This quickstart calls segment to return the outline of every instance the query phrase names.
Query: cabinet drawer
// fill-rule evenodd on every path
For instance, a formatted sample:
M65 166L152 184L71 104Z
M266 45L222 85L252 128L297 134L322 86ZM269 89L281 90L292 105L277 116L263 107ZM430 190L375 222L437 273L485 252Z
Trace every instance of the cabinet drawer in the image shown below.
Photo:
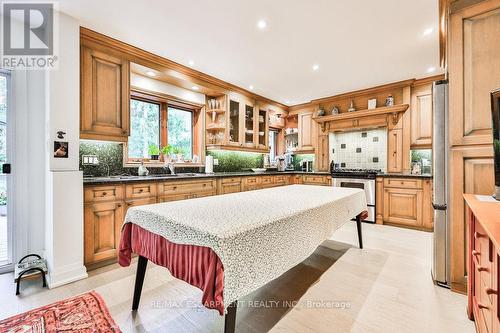
M142 198L155 197L156 195L156 187L157 187L156 183L150 182L152 183L142 183L126 185L125 191L126 193L126 198L129 199L137 199Z
M210 191L204 191L206 192L189 193L179 194L160 196L158 198L158 203L162 203L166 202L184 200L197 198L210 196L214 195L214 192Z
M244 184L247 186L257 185L258 183L258 178L256 177L248 177L244 178Z
M422 180L420 179L397 178L384 178L384 186L386 187L399 188L411 188L418 189L422 188Z
M273 183L273 181L272 176L261 176L260 179L260 183L263 185L268 185Z
M191 193L203 192L208 191L215 191L216 186L215 184L215 180L201 180L203 181L181 182L167 182L159 183L158 186L157 192L159 196L180 194Z
M132 200L126 202L126 206L127 208L132 207L145 205L154 204L156 203L156 198L154 197L150 198L147 198Z
M123 199L123 186L119 185L104 185L102 186L84 187L84 202L94 202L115 201L119 201Z
M491 273L493 266L493 246L480 223L477 221L475 221L475 230L474 235L472 235L474 244L473 246L472 259L474 263L476 270L476 274L480 275L480 280L483 285L487 288L492 288L493 284L493 276Z
M326 178L325 176L313 175L305 175L303 178L303 183L306 184L314 184L312 185L318 184L322 184L320 185L326 184Z
M287 176L283 175L277 175L279 176L274 176L274 183L277 185L285 185L287 182Z
M241 178L239 177L230 177L226 178L222 178L221 183L224 184L230 184L241 183Z

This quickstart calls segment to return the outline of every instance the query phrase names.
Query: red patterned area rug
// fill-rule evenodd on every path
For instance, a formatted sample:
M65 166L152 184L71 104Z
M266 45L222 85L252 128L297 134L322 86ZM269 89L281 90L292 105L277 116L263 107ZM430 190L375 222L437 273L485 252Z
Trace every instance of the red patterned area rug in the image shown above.
M115 323L110 314L103 300L99 294L92 290L91 292L50 304L0 321L0 332L25 333L73 332L85 333L96 332L121 332L119 328Z

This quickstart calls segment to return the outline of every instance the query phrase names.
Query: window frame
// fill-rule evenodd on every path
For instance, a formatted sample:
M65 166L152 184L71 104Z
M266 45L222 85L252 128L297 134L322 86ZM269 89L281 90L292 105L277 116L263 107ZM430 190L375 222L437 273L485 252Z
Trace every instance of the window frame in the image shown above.
M130 90L130 102L132 99L160 105L160 148L168 144L168 109L169 107L185 111L191 112L191 129L192 155L199 154L196 150L196 138L195 134L196 128L196 120L197 114L201 111L202 106L181 101L169 97L171 96L136 89ZM123 144L123 163L124 167L137 167L142 161L145 165L154 166L163 166L163 161L159 160L152 160L148 158L140 158L134 157L130 158L128 155L128 142ZM179 164L190 166L195 164L184 162Z

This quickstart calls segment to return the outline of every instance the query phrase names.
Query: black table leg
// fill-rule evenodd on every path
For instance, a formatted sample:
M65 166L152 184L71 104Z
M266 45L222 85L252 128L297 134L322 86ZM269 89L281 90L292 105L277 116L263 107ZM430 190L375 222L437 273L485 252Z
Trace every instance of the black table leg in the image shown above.
M356 217L357 231L358 235L359 247L361 249L363 249L362 232L362 227L361 214L358 214Z
M148 259L144 257L140 256L139 256L137 269L136 276L134 293L133 300L132 310L137 310L139 305L142 289L148 261Z
M237 305L237 301L234 301L234 302L230 304L225 315L225 318L224 333L234 333L235 331L236 319Z

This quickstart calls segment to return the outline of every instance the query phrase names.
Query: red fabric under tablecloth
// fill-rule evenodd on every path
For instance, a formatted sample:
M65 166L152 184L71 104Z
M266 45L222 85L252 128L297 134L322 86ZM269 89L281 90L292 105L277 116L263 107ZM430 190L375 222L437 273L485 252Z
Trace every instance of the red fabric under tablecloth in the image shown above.
M207 247L172 243L163 237L148 231L132 223L126 223L122 229L119 253L119 264L124 267L130 265L132 252L144 257L156 264L167 268L173 276L201 289L203 291L202 302L205 307L218 310L221 315L224 315L223 292L224 272L222 263L220 259L213 250Z
M131 253L135 253L146 258L156 264L167 268L173 276L201 289L203 291L202 302L205 307L218 310L222 316L224 313L223 292L224 280L224 269L221 260L213 250L207 247L202 246L178 244L169 241L163 237L148 231L132 223L126 223L122 229L119 252L119 264L124 267L129 266L131 261ZM361 215L362 221L368 217L368 212L364 211Z

